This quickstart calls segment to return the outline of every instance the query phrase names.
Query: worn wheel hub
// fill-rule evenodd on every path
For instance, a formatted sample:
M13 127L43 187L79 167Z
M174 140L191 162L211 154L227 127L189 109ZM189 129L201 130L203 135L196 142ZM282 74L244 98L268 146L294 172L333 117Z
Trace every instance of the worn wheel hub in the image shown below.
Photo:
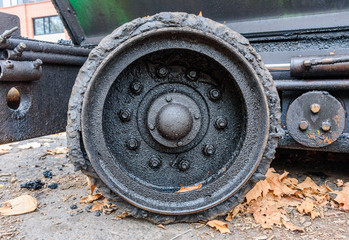
M147 116L147 122L150 133L157 142L164 146L172 148L180 147L188 145L197 135L199 133L201 126L200 109L193 99L182 93L168 93L156 99L150 106Z
M110 55L94 76L85 95L82 112L82 135L88 157L97 173L108 186L126 200L143 209L163 214L188 214L204 210L217 205L233 195L251 176L261 160L269 132L269 114L265 94L256 74L242 55L228 44L212 35L194 30L172 29L161 29L132 39ZM203 186L195 191L183 193L176 193L181 187L199 185Z

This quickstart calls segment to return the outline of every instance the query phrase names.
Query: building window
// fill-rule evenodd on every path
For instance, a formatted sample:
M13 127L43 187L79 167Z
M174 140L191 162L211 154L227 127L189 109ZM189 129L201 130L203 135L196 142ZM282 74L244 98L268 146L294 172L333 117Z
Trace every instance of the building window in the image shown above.
M33 19L34 31L34 35L41 35L48 34L63 33L64 31L64 27L62 22L58 16L52 16L48 17L36 18Z

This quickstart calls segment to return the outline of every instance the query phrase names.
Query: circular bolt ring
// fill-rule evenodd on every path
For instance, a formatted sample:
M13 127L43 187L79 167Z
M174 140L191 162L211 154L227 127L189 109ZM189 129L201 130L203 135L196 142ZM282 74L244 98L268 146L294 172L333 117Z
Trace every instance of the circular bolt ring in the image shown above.
M331 129L331 125L328 121L324 121L326 122L323 122L321 127L323 131L327 132L328 131Z
M161 77L165 77L168 73L168 69L165 67L160 67L157 71L158 76Z
M131 111L127 110L120 110L119 115L119 117L122 122L126 122L130 121L131 117Z
M210 100L215 101L219 100L221 97L221 93L218 89L214 88L213 88L209 90L209 95L208 93Z
M182 160L178 163L178 166L179 170L183 171L187 171L190 167L190 162L187 160L184 159Z
M310 108L313 114L314 113L315 114L319 112L321 107L320 104L314 103L315 104L311 104Z
M127 148L131 150L136 150L139 146L139 142L134 138L132 138L128 140L126 146L127 144Z
M299 128L304 131L308 128L309 124L308 121L301 121L299 125Z
M162 165L162 161L157 157L153 157L149 160L148 164L151 168L155 169L160 167Z
M208 144L204 146L203 151L204 155L206 156L210 156L214 154L216 150L214 146L212 144Z
M198 77L198 75L196 71L195 70L192 70L188 71L187 75L188 79L193 81L197 79Z
M141 93L143 89L143 85L138 81L134 81L136 82L131 83L130 89L132 93L137 95Z
M228 122L227 122L226 118L222 117L218 117L215 122L215 126L218 130L222 130L227 127Z

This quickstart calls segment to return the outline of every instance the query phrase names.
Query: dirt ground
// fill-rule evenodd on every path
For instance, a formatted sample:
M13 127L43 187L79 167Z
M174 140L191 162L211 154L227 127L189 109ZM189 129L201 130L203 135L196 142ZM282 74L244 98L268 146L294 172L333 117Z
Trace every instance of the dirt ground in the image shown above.
M38 209L34 212L18 216L0 216L0 239L36 239L41 240L60 239L161 239L171 240L196 239L252 239L256 240L287 239L349 239L349 213L328 207L324 208L323 218L317 218L313 220L308 216L300 214L296 209L290 209L287 213L292 222L305 228L305 233L292 232L283 227L275 227L269 230L265 230L255 223L252 215L238 216L228 223L231 234L221 234L202 223L192 224L177 224L167 225L164 229L148 222L127 217L122 219L118 218L125 207L123 203L118 204L119 209L109 215L88 211L90 204L80 204L80 200L88 195L90 190L83 174L74 171L65 154L47 155L47 151L60 146L65 147L66 143L65 134L58 134L10 144L11 149L6 154L0 155L0 203L27 193L36 198L39 204ZM349 155L320 153L278 151L278 156L271 165L279 172L288 171L290 177L295 177L302 182L307 176L311 177L320 186L326 182L332 189L338 189L334 183L338 178L346 182L349 181ZM39 178L45 184L42 189L36 190L20 189L20 185ZM21 149L26 143L40 143L40 147L28 149ZM51 170L53 174L52 179L43 177L43 171ZM58 189L49 189L48 185L52 183L58 183Z

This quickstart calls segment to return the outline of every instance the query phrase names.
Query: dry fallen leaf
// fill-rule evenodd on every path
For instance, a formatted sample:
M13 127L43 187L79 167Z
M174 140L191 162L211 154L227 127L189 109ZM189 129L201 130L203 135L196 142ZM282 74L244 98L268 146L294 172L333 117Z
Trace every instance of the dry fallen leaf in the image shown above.
M297 208L300 213L305 213L310 214L311 218L314 219L320 216L320 214L317 210L316 212L316 202L311 199L307 197Z
M1 145L0 148L0 155L2 155L8 153L10 149L11 151L12 147L7 144L5 145Z
M212 220L208 222L207 221L207 225L217 230L221 233L231 233L228 227L228 224L219 220Z
M29 195L23 195L21 196L10 200L6 202L4 202L4 206L0 208L0 211L1 215L8 216L20 215L23 214L35 211L37 209L38 205L37 200L33 197Z
M305 229L292 223L288 221L282 220L283 225L288 229L291 231L304 232L305 232Z
M31 149L37 148L42 146L42 144L37 142L29 142L29 143L18 146L18 148L22 150L26 149L30 149L33 148Z
M119 219L122 219L129 216L129 214L125 212L124 211L121 215L117 215L118 220Z
M81 199L80 203L90 203L95 201L103 197L104 196L100 193L98 193L93 195L89 195L86 197Z
M200 11L198 15L198 16L202 17L202 11Z
M245 205L240 204L234 208L231 212L229 212L225 220L230 222L236 217L238 213L243 212L244 210Z
M56 148L51 150L47 150L47 155L53 155L62 154L66 154L68 152L68 148L66 147L58 147Z
M158 224L160 225L157 225L157 227L161 228L165 230L166 230L166 226L165 228L162 224Z
M335 192L337 195L335 199L333 200L335 201L340 205L338 206L346 211L349 211L349 182L348 182L344 184L342 191L335 191Z
M199 185L188 187L182 187L182 186L179 188L181 189L176 192L174 193L180 193L187 192L199 189L202 187L202 184L199 184Z
M343 180L339 179L338 178L335 184L338 186L336 187L342 187L344 183L343 184Z

